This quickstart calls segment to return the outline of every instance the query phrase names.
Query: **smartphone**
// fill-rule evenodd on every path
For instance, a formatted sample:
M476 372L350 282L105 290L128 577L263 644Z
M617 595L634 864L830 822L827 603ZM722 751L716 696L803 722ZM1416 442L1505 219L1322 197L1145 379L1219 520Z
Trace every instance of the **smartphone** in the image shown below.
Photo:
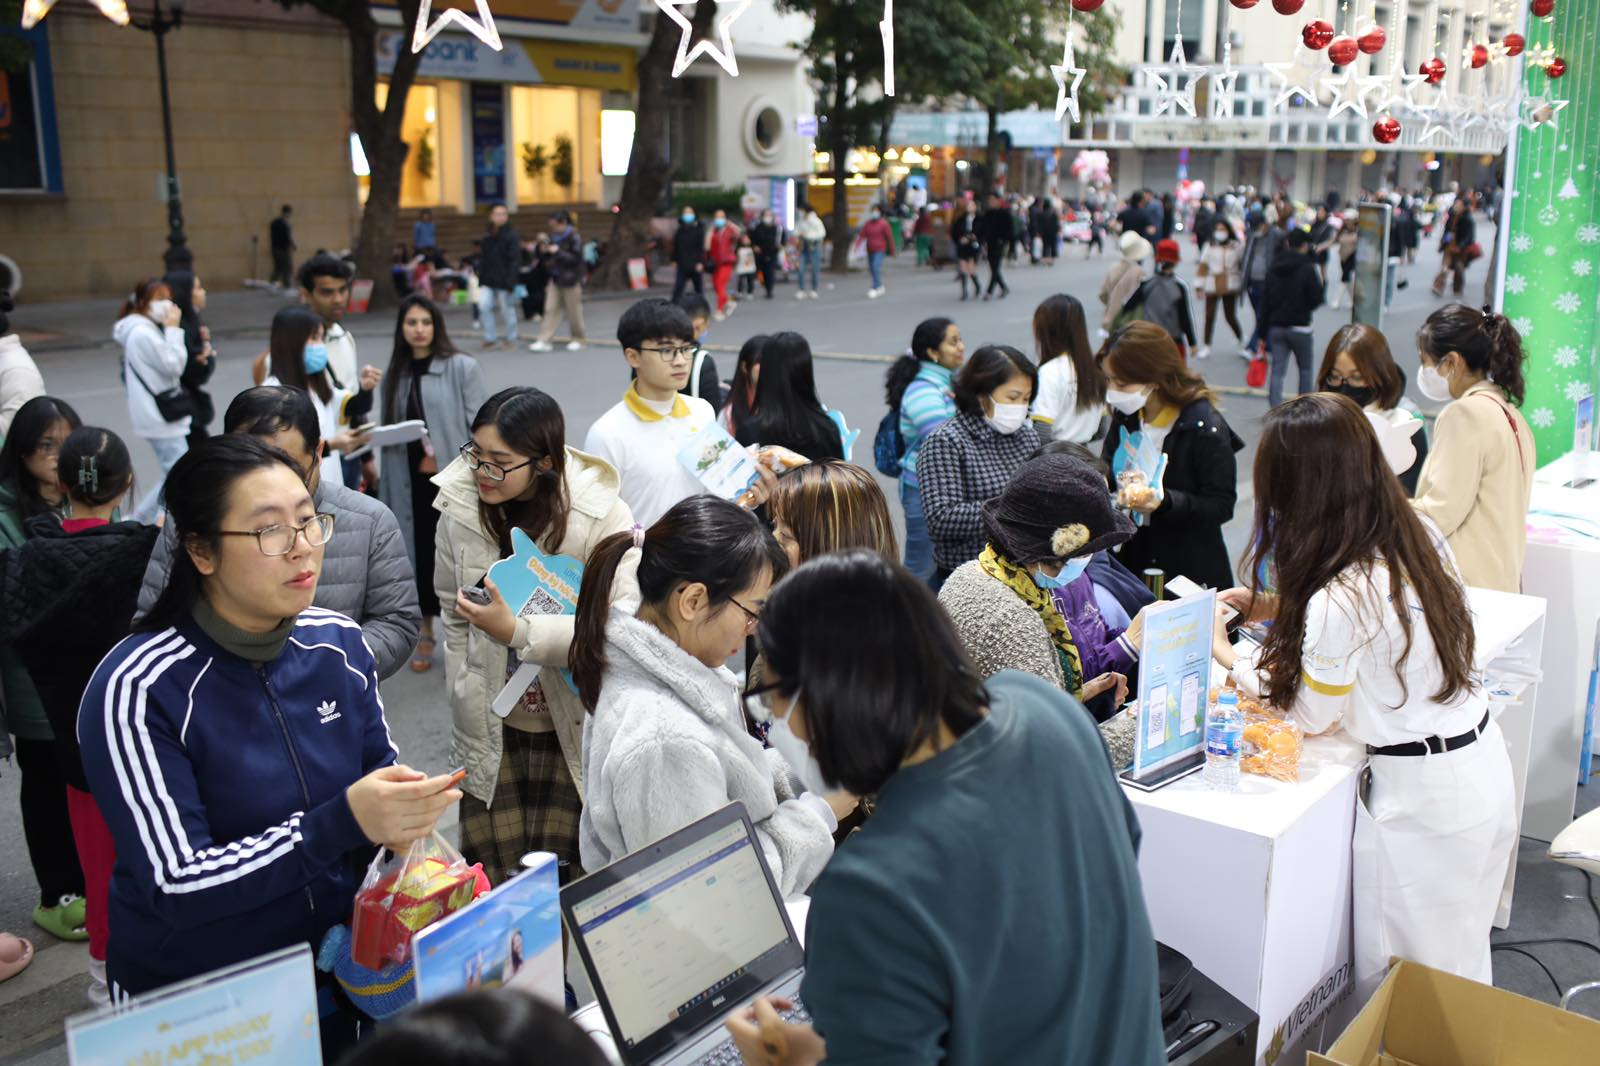
M486 589L479 587L460 587L460 594L471 602L481 606L488 606L492 601L490 593Z
M453 769L448 772L449 781L446 787L449 788L453 787L466 777L467 771L465 764Z
M1177 575L1168 579L1165 588L1179 598L1183 598L1207 591L1204 587L1182 575ZM1231 625L1234 620L1238 615L1238 611L1230 605L1219 599L1218 605L1223 613L1225 626Z

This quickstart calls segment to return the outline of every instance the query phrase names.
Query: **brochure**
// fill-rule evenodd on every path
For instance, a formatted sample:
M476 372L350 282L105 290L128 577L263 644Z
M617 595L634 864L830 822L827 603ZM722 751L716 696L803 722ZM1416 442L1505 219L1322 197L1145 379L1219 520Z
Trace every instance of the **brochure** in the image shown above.
M66 1023L68 1061L75 1066L120 1066L166 1063L234 1063L247 1061L264 1066L320 1066L322 1061L314 969L309 945L301 944L153 992L115 1010L76 1016Z
M512 555L492 565L487 574L517 617L537 615L575 615L584 564L573 557L545 553L521 528L511 529ZM539 664L523 662L493 701L492 708L499 717L507 716L543 668ZM566 682L576 691L569 671L562 670Z
M348 454L347 458L356 458L367 454L373 450L391 446L407 444L420 440L428 435L425 421L413 419L386 425L374 426L363 431L368 435L368 443Z
M1159 602L1148 609L1141 642L1138 696L1138 741L1135 747L1134 773L1140 775L1202 750L1217 593L1209 590L1177 601Z
M678 454L678 461L704 485L708 492L730 501L736 501L760 479L754 458L714 419L692 435Z
M559 1008L565 1005L557 859L552 853L534 853L523 860L529 867L460 911L417 933L413 946L418 1002L428 1002L460 991L508 986L522 989Z

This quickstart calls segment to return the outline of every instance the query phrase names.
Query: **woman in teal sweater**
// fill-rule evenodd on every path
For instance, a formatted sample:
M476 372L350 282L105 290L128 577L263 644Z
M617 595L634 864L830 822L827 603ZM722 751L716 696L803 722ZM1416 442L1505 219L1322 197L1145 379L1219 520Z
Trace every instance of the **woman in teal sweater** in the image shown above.
M963 363L965 351L959 328L948 318L938 317L925 320L916 327L909 350L890 367L886 380L887 406L899 410L899 429L906 448L900 458L900 495L905 515L906 533L904 562L907 569L927 582L933 578L935 566L922 505L917 459L923 440L957 413L952 388L952 375Z
M20 802L24 832L41 899L32 920L60 939L86 941L84 880L67 811L66 779L57 763L52 733L43 704L21 659L12 648L0 648L0 684L6 729L12 734L21 781ZM76 412L62 400L42 395L27 402L18 410L0 452L0 548L18 548L26 538L26 521L40 515L61 515L64 496L57 476L56 461L60 445L82 423Z

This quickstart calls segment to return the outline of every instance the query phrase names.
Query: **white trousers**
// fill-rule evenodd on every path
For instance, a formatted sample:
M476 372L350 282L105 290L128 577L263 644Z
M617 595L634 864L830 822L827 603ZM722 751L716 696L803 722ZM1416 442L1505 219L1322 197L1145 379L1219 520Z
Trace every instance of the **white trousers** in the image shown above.
M1491 983L1490 933L1518 829L1511 767L1503 735L1492 719L1477 742L1451 752L1421 756L1373 756L1370 788L1357 807L1353 863L1355 975L1358 986L1370 986L1396 956L1484 983Z

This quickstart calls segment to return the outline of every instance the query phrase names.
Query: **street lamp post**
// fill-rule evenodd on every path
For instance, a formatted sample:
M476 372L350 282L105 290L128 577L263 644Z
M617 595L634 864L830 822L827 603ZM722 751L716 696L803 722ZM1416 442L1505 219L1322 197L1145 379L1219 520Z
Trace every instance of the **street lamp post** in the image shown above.
M166 34L181 26L184 0L169 0L170 14L164 14L159 0L153 0L152 16L148 22L132 21L133 27L152 33L156 43L165 151L168 225L167 248L163 254L167 273L192 270L193 256L187 244L176 167L167 66L164 41Z

